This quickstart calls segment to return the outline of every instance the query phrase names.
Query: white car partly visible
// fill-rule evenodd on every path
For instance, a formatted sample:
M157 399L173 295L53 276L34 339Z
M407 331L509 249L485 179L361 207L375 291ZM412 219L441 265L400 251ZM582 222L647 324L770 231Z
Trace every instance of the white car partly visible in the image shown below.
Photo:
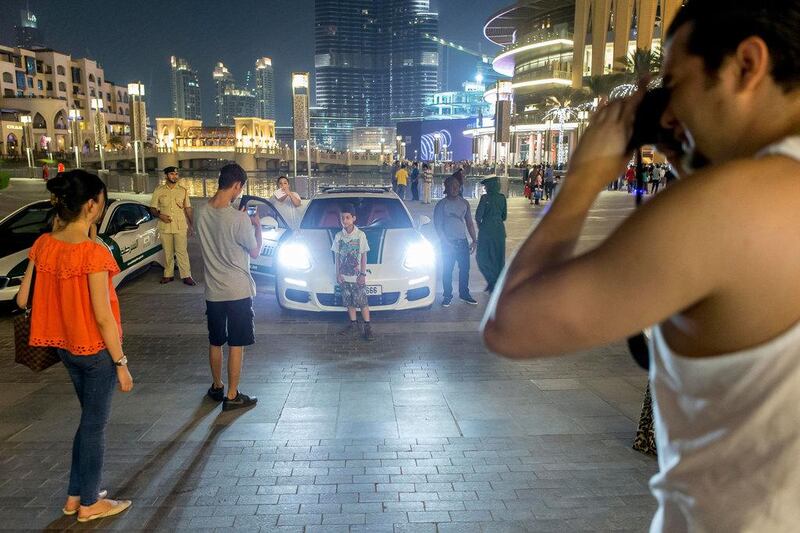
M246 205L258 205L265 237L261 257L253 262L252 272L275 274L276 299L282 308L312 311L338 311L342 309L341 293L336 281L335 258L331 248L335 234L341 230L341 210L346 205L352 205L356 212L356 225L366 234L370 248L367 257L367 294L371 310L399 310L428 307L433 304L436 279L436 255L433 245L420 233L420 227L431 220L422 216L416 225L406 206L390 189L381 187L327 187L310 200L297 231L291 231L267 200L247 197Z
M147 206L135 201L110 199L98 229L98 241L108 248L120 268L120 273L113 278L114 287L118 286L124 279L154 263L164 266L165 260L157 226L157 220L151 215ZM53 211L50 201L38 201L20 208L0 221L0 302L12 300L16 295L27 265L29 249L41 234L51 231Z

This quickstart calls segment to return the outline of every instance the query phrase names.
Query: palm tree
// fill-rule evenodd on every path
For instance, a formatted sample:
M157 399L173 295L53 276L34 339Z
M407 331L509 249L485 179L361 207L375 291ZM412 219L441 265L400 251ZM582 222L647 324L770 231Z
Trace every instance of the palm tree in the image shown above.
M620 71L631 74L632 82L636 82L644 77L658 73L661 67L663 56L661 50L653 51L648 48L637 48L627 56L617 58L618 71Z
M565 88L554 91L546 100L545 112L544 118L558 124L558 144L557 161L558 165L562 165L566 163L566 147L564 144L564 124L570 120L577 118L580 106L588 101L588 95L586 91L582 89L578 90L570 88Z
M592 76L584 79L585 85L593 99L595 98L602 102L608 99L612 91L618 86L626 81L626 76L624 73L616 72L611 74Z

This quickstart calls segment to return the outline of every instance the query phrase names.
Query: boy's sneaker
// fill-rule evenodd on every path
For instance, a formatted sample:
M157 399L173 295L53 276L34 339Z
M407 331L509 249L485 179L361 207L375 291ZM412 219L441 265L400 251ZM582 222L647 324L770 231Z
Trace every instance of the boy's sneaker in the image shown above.
M371 325L370 323L365 323L364 325L363 336L364 340L370 341L374 341L374 336L372 332Z
M253 407L257 402L257 398L253 397L252 398L238 391L236 398L232 399L225 397L223 403L222 410L227 411L244 408Z
M223 401L225 397L224 392L224 386L217 389L213 385L208 389L207 396L211 399L217 402Z
M357 322L351 322L337 333L341 336L357 337L359 334L359 330Z
M442 306L446 308L450 306L452 301L452 297L444 297L442 302Z
M475 299L470 296L463 297L463 296L459 298L466 303L470 305L477 305L478 303Z

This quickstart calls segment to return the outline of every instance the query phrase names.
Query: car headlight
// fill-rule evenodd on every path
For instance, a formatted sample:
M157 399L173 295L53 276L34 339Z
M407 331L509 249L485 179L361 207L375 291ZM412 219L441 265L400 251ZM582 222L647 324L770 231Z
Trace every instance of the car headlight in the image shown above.
M279 246L277 258L280 265L285 268L295 270L311 270L311 257L308 249L303 243L294 243L290 242Z
M411 243L407 246L403 265L406 269L415 269L423 267L429 267L435 265L435 250L429 241L423 239Z

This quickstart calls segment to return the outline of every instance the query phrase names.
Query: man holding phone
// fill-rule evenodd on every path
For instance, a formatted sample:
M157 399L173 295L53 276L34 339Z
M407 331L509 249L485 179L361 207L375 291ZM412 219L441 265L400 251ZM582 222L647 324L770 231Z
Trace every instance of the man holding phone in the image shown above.
M197 230L200 240L205 270L205 294L209 336L209 360L213 382L207 393L211 399L222 402L224 411L254 406L258 399L242 394L238 389L243 359L244 347L255 343L253 299L256 293L255 283L250 273L250 258L258 258L262 245L262 237L260 220L256 211L248 209L247 214L232 207L231 203L241 196L243 187L247 179L246 172L238 164L227 164L220 169L218 190L198 216ZM222 378L222 347L227 343L229 347L228 362L228 390L226 395Z

